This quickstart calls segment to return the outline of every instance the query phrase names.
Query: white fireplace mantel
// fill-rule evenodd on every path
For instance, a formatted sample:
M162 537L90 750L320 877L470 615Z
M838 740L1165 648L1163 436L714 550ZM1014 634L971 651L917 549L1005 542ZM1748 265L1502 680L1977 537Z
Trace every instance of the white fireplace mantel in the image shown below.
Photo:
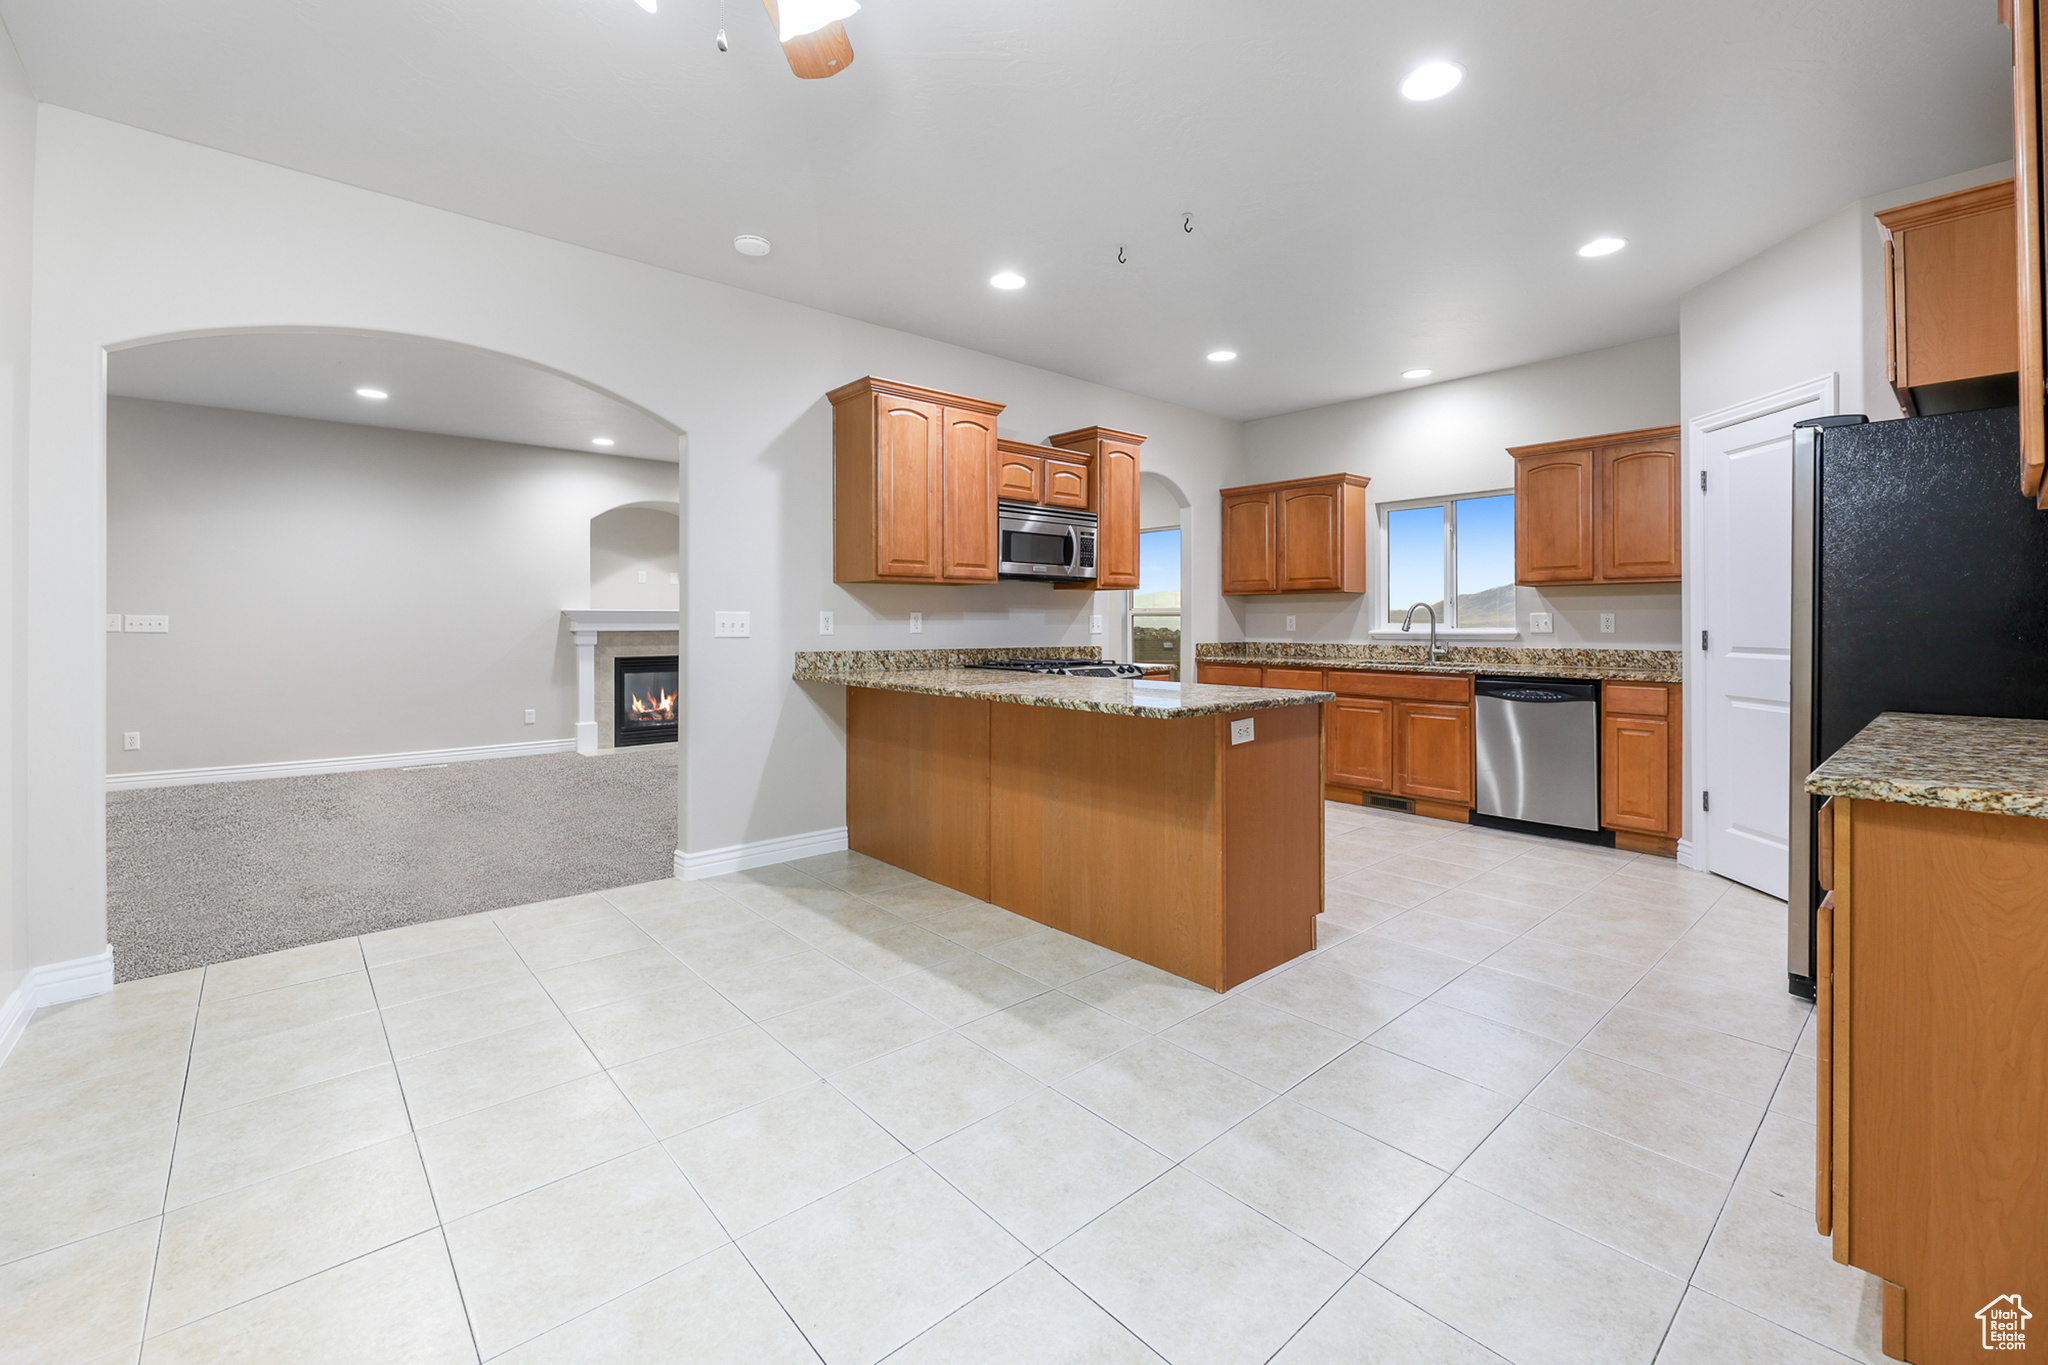
M576 745L578 754L593 755L599 751L599 726L596 714L595 659L599 633L607 632L679 631L680 610L624 610L566 609L563 613L574 636L577 654L578 706L576 728Z

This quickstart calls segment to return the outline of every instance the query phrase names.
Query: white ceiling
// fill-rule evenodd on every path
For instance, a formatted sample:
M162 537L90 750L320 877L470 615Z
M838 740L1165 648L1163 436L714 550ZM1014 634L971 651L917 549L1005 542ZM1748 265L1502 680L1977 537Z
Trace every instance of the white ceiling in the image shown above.
M872 0L847 23L857 61L827 82L796 81L754 0L724 6L733 51L714 50L720 0L663 0L654 16L627 0L0 0L39 98L148 129L1234 417L1269 414L1400 387L1400 370L1427 365L1442 379L1674 331L1679 293L1853 200L2010 157L2008 43L1988 0L1474 0L1458 5L1407 0ZM1404 102L1395 87L1410 66L1440 56L1468 67L1465 86L1433 105ZM1632 240L1621 255L1585 262L1573 249L1600 233ZM742 231L771 238L772 256L747 260L729 246ZM1022 271L1030 287L1004 295L985 283L1001 267ZM1201 358L1220 346L1242 355L1226 370Z
M308 331L210 336L151 344L113 352L109 356L109 393L119 396L160 400L675 462L679 459L677 435L671 428L639 410L564 376L506 357L448 344L388 335ZM360 386L387 392L385 401L366 400L355 394ZM610 437L616 444L602 450L591 443L598 436Z

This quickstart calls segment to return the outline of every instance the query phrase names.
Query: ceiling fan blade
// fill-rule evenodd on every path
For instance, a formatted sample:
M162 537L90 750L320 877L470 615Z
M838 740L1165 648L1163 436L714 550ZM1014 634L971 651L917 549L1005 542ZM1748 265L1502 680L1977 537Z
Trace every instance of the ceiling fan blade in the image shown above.
M795 37L781 44L794 75L804 79L823 79L839 73L853 62L854 54L842 23L835 21L815 31ZM780 33L781 24L777 0L762 0L775 30Z

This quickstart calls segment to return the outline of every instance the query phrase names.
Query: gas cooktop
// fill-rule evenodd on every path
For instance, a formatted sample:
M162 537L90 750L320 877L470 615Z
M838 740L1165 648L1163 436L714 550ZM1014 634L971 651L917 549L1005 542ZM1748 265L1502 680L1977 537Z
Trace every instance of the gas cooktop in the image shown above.
M972 668L996 671L1012 671L1048 675L1135 679L1143 676L1144 670L1136 664L1123 664L1107 660L1056 658L1012 659L973 665Z

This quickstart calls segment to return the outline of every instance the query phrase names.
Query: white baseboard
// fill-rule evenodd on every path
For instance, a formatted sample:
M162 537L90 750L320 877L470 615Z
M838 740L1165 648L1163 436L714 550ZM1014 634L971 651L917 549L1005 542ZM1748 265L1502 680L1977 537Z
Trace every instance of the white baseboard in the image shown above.
M845 826L691 853L678 849L674 856L674 876L684 880L697 880L846 849L848 845L848 831Z
M105 790L112 791L363 771L576 752L575 738L400 753L132 773L107 774Z
M1695 862L1693 848L1689 840L1682 838L1677 841L1676 854L1676 860L1679 865L1691 869L1697 869L1699 865Z
M111 946L92 956L29 968L12 993L0 1005L0 1062L4 1062L36 1009L105 993L114 987L114 973Z

